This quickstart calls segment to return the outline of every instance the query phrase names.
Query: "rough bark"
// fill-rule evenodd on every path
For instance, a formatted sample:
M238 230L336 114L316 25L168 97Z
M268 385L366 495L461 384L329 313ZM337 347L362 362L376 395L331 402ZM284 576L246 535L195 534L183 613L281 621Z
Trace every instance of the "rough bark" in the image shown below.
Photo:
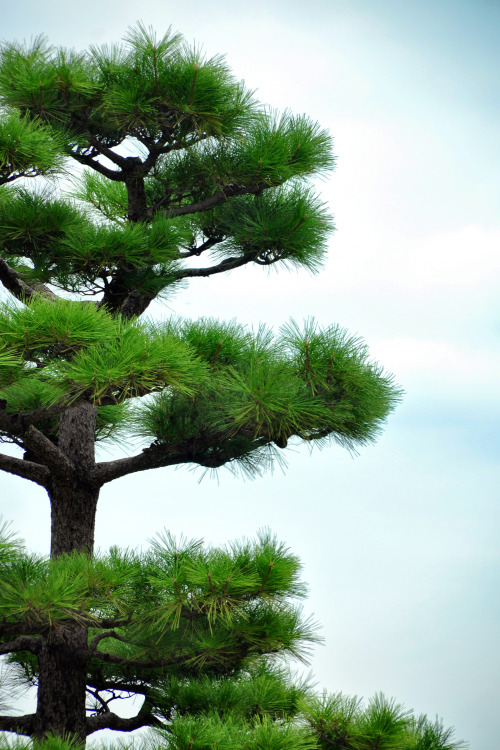
M55 557L75 551L84 551L91 555L94 544L95 517L99 492L98 487L89 480L95 465L95 448L96 408L86 401L65 410L60 418L58 449L72 465L73 470L63 472L58 476L52 475L48 488L51 505L51 556Z
M51 503L51 557L55 557L75 551L84 552L91 555L94 545L95 517L99 491L85 482L82 478L75 476L71 482L63 479L53 479L50 484L49 494Z
M49 637L44 638L38 654L39 676L37 708L32 735L35 739L42 739L50 732L61 735L69 734L74 736L84 748L87 732L85 703L86 697L86 660L79 655L86 649L88 635L85 627L72 625L70 629L57 632L53 629Z
M9 292L20 301L25 302L35 297L42 297L48 300L52 301L58 298L48 287L43 284L31 281L30 283L24 281L20 273L13 268L2 258L0 258L0 281Z
M127 190L128 202L128 217L129 221L134 222L142 221L148 219L147 212L144 179L141 160L137 157L127 157L127 165L125 173L125 185Z
M17 476L27 479L45 487L48 481L50 474L49 469L45 466L38 463L20 459L9 455L0 454L0 470L5 471Z
M95 450L96 408L88 402L82 402L65 410L60 416L58 449L67 461L66 469L57 474L53 473L47 488L51 503L51 556L55 557L75 551L82 551L92 555L94 544L95 518L99 489L88 480L95 466ZM87 732L85 703L87 664L85 654L88 648L88 628L80 624L70 623L59 629L52 628L42 639L38 654L39 676L37 709L31 734L34 738L42 739L48 732L73 735L84 748Z

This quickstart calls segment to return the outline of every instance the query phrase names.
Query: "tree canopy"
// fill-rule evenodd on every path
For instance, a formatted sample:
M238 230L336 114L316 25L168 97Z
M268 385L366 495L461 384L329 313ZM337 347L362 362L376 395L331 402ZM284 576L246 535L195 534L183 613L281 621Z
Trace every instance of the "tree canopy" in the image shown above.
M263 327L253 332L235 321L219 322L208 316L200 321L183 321L173 317L164 323L141 317L153 300L167 296L188 279L229 272L247 264L296 266L319 270L334 224L311 181L334 166L331 135L305 115L279 114L264 106L231 73L222 57L209 58L170 31L160 38L140 24L129 32L124 45L93 47L84 53L50 47L42 37L30 45L4 44L0 58L0 94L3 104L0 133L0 280L10 297L0 307L0 434L25 450L25 461L0 455L0 467L45 486L53 500L55 475L75 483L80 465L97 493L101 484L134 471L189 462L213 469L225 465L252 473L270 466L290 440L336 442L352 449L374 439L401 395L391 376L370 360L365 343L335 325L322 329L311 318L304 325L288 322L277 335ZM144 451L127 459L94 464L94 440L124 439L124 430L147 443ZM90 407L85 454L72 464L60 432L70 412L81 427L85 405ZM79 548L77 539L52 542L55 553ZM92 547L91 535L79 545Z
M217 549L186 541L177 543L166 533L145 553L113 548L107 555L94 552L94 526L100 487L114 479L148 469L191 463L210 470L224 466L255 475L280 460L289 442L337 443L351 450L374 440L402 394L392 377L370 358L365 344L335 324L322 329L311 317L303 325L291 320L276 332L262 325L253 331L233 320L171 318L160 321L149 316L151 302L167 297L191 279L234 271L248 264L320 270L333 229L333 218L316 192L314 180L334 168L331 135L306 116L275 112L259 103L218 56L210 58L169 30L161 39L141 24L130 30L122 45L92 47L85 52L52 48L44 38L1 46L0 64L0 386L0 469L44 487L51 503L51 558L33 556L5 532L0 541L0 653L7 656L20 682L37 685L37 711L21 716L0 714L0 728L29 736L46 749L85 745L86 737L101 728L130 730L149 725L164 735L157 741L172 750L220 748L394 748L436 750L456 747L440 724L414 718L380 695L365 707L340 696L319 698L308 684L294 681L278 662L284 656L303 658L319 636L296 603L304 594L297 558L271 535ZM95 445L101 441L128 442L132 447L127 457L96 462ZM135 718L123 719L112 707L125 695L143 699Z

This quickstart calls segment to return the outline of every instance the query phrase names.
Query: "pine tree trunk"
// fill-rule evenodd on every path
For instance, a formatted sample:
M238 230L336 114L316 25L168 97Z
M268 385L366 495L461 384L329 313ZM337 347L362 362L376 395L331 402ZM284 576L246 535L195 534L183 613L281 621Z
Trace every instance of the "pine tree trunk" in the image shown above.
M94 543L95 517L99 490L85 485L80 479L70 483L59 481L53 481L49 494L51 502L51 557L54 558L66 553L70 553L74 551L86 552L92 554Z
M48 490L51 503L51 558L75 551L84 551L92 555L94 544L95 516L100 489L91 485L87 480L89 472L95 465L95 446L96 408L88 403L82 403L65 410L60 419L58 446L75 465L77 471L71 478L53 477Z
M99 490L88 482L89 471L95 464L95 446L96 408L89 403L82 403L65 410L60 419L58 447L75 465L76 471L72 477L53 476L48 491L51 503L51 558L75 551L93 554L95 519ZM50 732L58 735L67 734L75 736L84 748L86 736L86 662L78 654L88 645L88 629L76 623L61 629L52 629L43 640L42 649L38 656L39 676L35 737L40 740Z
M34 738L41 740L50 732L56 735L72 735L84 748L86 740L86 712L85 708L86 692L86 662L78 658L78 651L87 647L88 629L74 624L70 629L57 632L53 629L49 636L43 639L43 645L38 656L39 674L38 695Z

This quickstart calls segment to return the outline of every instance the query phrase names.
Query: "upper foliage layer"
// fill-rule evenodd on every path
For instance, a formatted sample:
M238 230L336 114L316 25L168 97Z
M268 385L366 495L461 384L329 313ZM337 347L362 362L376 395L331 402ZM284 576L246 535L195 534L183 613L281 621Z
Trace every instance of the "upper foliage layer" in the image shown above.
M123 46L92 48L86 53L53 49L40 37L29 48L19 44L5 44L0 52L0 100L12 114L0 121L0 184L25 175L50 174L60 165L63 153L85 167L73 192L88 210L77 210L58 196L10 190L0 193L0 252L26 280L49 283L67 291L103 296L110 310L130 315L142 312L154 297L176 285L182 278L215 273L252 262L267 266L279 262L318 270L334 223L325 208L303 180L330 170L334 162L329 134L305 116L279 115L258 105L242 83L235 80L222 57L206 58L199 49L190 49L179 35L168 33L160 39L140 25L129 33ZM197 269L188 261L204 253L210 265Z
M249 263L268 267L276 263L319 269L333 228L332 217L306 181L333 168L331 136L305 115L279 114L260 106L242 84L234 79L222 57L208 58L169 30L161 39L141 25L129 32L123 46L93 48L84 53L51 48L41 37L29 47L6 43L0 53L0 97L7 112L0 128L1 178L7 183L22 175L52 174L64 155L81 165L71 199L54 189L5 186L0 190L0 281L27 309L8 306L0 310L0 396L9 415L50 407L51 413L36 423L53 440L57 439L57 408L85 399L99 406L99 435L107 436L126 424L132 432L171 449L188 442L195 461L211 468L236 461L250 471L273 461L272 444L283 448L293 436L309 441L331 437L349 447L372 440L400 396L390 377L368 359L364 345L335 326L321 332L312 322L302 331L293 323L274 339L264 330L255 335L234 324L171 322L162 326L133 322L153 300L189 278L224 273ZM130 417L123 405L126 400L160 392ZM53 289L71 295L71 301L57 301ZM99 301L85 304L74 300L92 296ZM20 145L15 154L12 144L17 132ZM9 423L4 420L4 433L9 436Z

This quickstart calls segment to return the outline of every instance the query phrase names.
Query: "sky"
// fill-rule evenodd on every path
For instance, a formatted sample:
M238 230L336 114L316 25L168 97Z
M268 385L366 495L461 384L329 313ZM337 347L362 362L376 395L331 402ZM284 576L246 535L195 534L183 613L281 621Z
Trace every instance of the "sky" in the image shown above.
M216 545L253 535L268 526L301 558L310 592L304 606L321 624L325 646L316 647L311 666L318 688L370 697L378 690L429 716L440 715L473 750L490 750L498 745L500 577L499 526L499 338L500 222L499 53L500 6L496 0L307 0L176 2L112 0L79 4L49 0L43 3L21 0L3 14L1 36L8 41L46 33L54 44L79 48L117 40L139 19L163 33L170 24L211 54L225 53L232 69L262 100L277 109L309 114L333 134L338 162L335 173L317 186L337 219L325 268L315 277L304 271L265 274L261 269L242 269L227 277L196 280L153 314L236 318L253 326L262 321L277 327L291 317L300 320L313 316L323 324L337 323L365 339L372 354L402 385L406 395L377 443L354 457L341 448L288 450L288 468L249 482L223 471L214 479L195 471L163 469L116 481L104 489L97 518L97 545L144 546L162 528ZM6 473L0 477L0 512L37 552L47 553L49 545L49 502L40 489Z

